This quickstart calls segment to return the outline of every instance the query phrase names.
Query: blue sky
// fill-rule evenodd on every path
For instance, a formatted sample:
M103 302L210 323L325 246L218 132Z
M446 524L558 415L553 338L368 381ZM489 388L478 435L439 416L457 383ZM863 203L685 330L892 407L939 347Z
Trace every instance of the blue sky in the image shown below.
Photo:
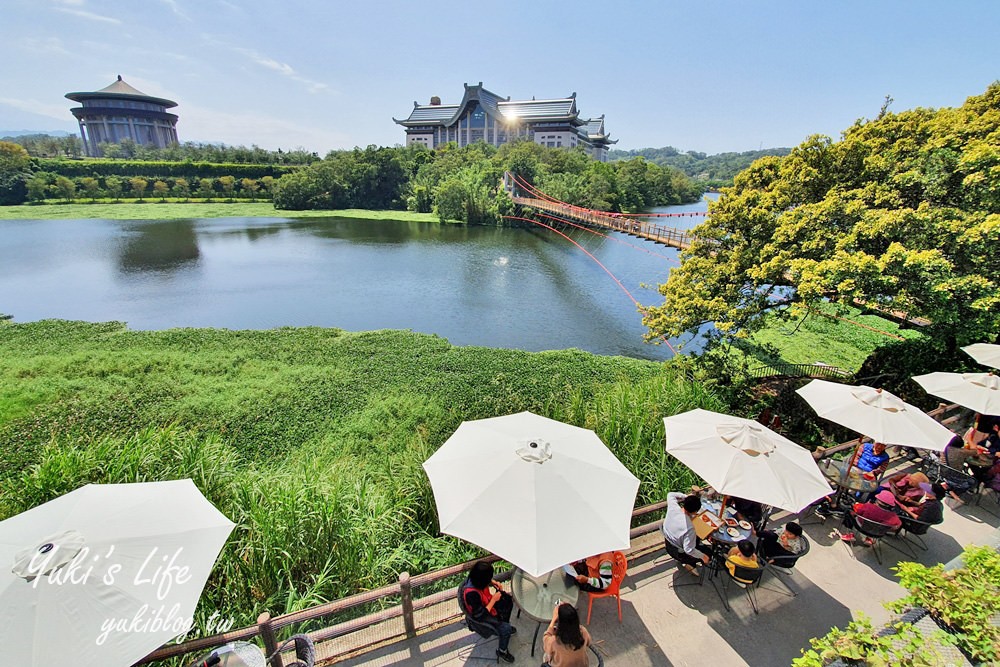
M315 150L402 143L404 133L391 120L407 116L414 100L426 103L435 94L446 103L460 101L463 82L480 82L495 93L516 98L564 97L575 91L583 116L606 114L606 125L621 148L672 146L711 153L795 145L814 132L836 137L858 117L874 117L887 93L895 99L892 110L959 105L1000 77L1000 2L848 1L690 1L462 2L366 0L359 2L284 0L2 0L0 14L0 129L77 130L65 92L102 89L119 75L142 92L178 101L180 139Z

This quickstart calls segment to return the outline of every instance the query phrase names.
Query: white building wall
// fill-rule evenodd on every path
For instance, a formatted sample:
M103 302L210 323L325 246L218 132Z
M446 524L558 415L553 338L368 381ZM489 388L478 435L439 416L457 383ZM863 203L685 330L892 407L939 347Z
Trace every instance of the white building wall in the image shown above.
M422 145L430 149L434 149L434 136L432 132L416 134L408 134L406 145L409 146L416 144Z
M576 145L577 141L577 134L573 131L559 131L561 130L551 131L537 128L534 132L534 142L544 146L555 147L570 148Z

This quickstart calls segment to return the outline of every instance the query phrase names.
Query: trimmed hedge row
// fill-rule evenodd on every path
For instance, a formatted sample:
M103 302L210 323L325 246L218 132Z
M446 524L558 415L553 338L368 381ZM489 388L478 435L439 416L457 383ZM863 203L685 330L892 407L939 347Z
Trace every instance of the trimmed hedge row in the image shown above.
M68 177L93 176L112 176L155 178L216 178L222 176L232 176L238 179L245 178L258 179L265 176L279 177L297 170L300 166L196 162L167 162L96 159L70 160L55 158L33 158L37 169Z

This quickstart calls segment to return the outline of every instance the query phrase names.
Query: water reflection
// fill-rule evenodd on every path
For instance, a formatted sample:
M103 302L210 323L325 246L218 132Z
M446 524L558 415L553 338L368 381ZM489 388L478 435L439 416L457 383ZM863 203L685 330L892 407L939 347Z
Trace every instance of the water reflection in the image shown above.
M118 261L119 269L122 273L146 272L168 272L192 266L198 262L200 256L195 220L179 220L148 222L130 222L123 227L126 235L119 245Z
M21 321L54 318L126 321L131 328L213 327L261 329L282 326L326 326L350 330L405 329L441 335L454 344L544 350L576 347L591 352L663 359L672 355L667 347L643 343L645 331L635 305L597 263L563 238L542 229L507 229L384 220L231 218L227 219L162 221L17 221L1 223L5 243L0 243L0 291L4 298L3 310ZM604 264L642 304L662 303L654 285L666 281L675 252L633 237L611 233L616 242L578 230L565 231Z

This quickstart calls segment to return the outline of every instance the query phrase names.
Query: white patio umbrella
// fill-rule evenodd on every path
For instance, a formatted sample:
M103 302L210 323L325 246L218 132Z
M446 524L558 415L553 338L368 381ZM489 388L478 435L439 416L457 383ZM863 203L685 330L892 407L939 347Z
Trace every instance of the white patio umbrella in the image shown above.
M960 348L964 351L980 364L994 368L1000 369L1000 345L985 343L977 343Z
M130 484L87 485L0 523L0 640L5 664L27 667L50 667L54 665L83 665L99 667L127 667L187 630L196 605L217 556L234 525L203 497L190 479Z
M423 465L432 485L442 532L467 540L511 562L535 578L558 567L592 555L629 547L630 519L639 482L592 431L527 412L506 416L463 422L454 433Z
M985 415L1000 415L1000 377L992 373L962 373L934 372L912 378L930 394L958 404Z
M820 416L888 445L899 445L937 451L942 451L955 434L918 408L907 403L890 392L866 386L854 386L813 379L810 383L796 390Z
M700 409L665 418L666 450L699 475L719 493L754 501L797 512L819 498L831 494L831 489L809 451L759 423L750 420Z

